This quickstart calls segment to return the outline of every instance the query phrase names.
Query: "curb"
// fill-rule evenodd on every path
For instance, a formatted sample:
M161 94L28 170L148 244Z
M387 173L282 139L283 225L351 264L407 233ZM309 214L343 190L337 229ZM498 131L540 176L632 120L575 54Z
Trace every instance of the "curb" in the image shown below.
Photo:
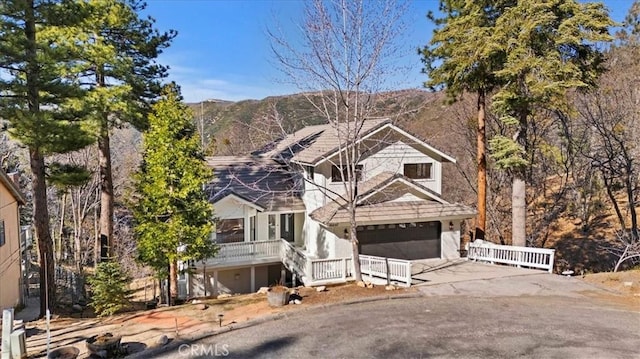
M166 345L159 347L153 347L127 356L124 358L136 359L151 358L168 351L178 348L184 344L236 330L242 329L272 321L284 319L296 314L318 309L330 308L340 306L350 305L389 300L408 299L420 298L426 296L421 291L413 293L408 293L393 295L384 295L360 298L342 302L312 306L298 309L287 312L283 312L264 316L239 323L231 324L225 326L214 330L195 335L181 337L173 339Z

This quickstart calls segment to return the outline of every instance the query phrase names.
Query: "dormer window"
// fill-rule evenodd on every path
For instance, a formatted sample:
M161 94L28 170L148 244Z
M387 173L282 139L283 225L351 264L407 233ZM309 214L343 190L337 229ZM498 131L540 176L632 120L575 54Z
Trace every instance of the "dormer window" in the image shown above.
M416 164L404 164L404 175L409 178L414 179L432 179L432 163L418 163Z
M340 166L333 165L332 168L331 178L332 182L339 182L348 181L348 165L344 165ZM362 179L362 173L363 165L356 165L355 168L356 180L359 181Z

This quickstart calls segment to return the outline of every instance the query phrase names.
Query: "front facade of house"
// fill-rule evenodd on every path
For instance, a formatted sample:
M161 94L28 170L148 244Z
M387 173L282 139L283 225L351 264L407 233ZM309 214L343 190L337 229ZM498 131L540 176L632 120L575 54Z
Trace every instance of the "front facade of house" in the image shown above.
M325 125L304 128L247 157L210 157L209 163L215 170L215 179L210 188L217 221L214 239L221 249L216 257L201 263L192 263L192 273L184 280L185 292L188 297L252 292L263 286L275 284L284 272L289 280L310 285L343 282L352 276L353 262L349 230L350 215L341 196L345 192L338 129ZM442 164L455 160L396 126L389 119L366 120L358 137L357 188L356 230L360 255L410 260L435 258L444 259L460 258L460 222L475 215L475 211L463 205L449 203L440 197L442 185Z
M22 251L20 241L19 205L20 206L25 204L25 199L13 181L0 168L0 284L0 309L5 309L12 308L20 304L22 299L21 290L22 275L21 266Z

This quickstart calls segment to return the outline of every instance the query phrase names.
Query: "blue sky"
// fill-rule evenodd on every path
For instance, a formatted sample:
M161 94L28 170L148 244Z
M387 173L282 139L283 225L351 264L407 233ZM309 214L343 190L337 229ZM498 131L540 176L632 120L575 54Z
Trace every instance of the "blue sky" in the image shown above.
M182 88L184 98L188 103L209 99L237 100L248 99L261 99L268 96L299 92L295 87L281 83L282 76L274 63L265 29L281 28L288 34L297 34L303 5L300 1L288 0L148 0L146 13L157 19L157 27L162 30L174 29L179 32L171 47L161 55L160 62L170 66L170 80L176 81ZM415 0L406 15L407 32L402 44L407 53L401 60L410 71L397 81L397 88L420 88L425 78L420 72L421 66L420 59L415 50L428 42L433 28L426 18L428 10L437 10L438 0ZM614 20L622 21L633 0L607 0L606 3Z

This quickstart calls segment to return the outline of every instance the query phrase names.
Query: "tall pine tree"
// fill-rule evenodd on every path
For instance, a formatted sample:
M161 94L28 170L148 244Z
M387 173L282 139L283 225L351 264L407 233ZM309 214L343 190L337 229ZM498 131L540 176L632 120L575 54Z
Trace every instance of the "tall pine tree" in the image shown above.
M162 99L153 106L153 111L149 118L149 130L144 135L144 149L143 162L136 178L136 187L139 197L134 210L135 228L139 260L155 269L159 276L164 275L169 266L171 297L175 298L177 291L177 261L206 258L215 254L215 247L209 236L213 227L213 212L205 191L205 185L212 179L212 171L207 167L192 118L192 113L181 101L178 89L172 84L164 89Z
M526 246L526 187L527 177L526 168L530 161L531 150L526 130L535 123L544 110L568 110L567 92L571 89L586 89L594 86L598 76L603 70L602 63L603 57L596 47L597 43L611 40L608 30L612 23L602 3L581 3L576 0L548 0L544 1L518 1L516 5L505 9L500 15L490 36L483 39L492 56L505 56L502 68L494 73L502 85L493 97L494 108L505 125L513 129L511 137L497 135L489 141L497 166L509 171L512 176L512 244Z
M51 154L72 151L86 146L94 140L84 131L81 121L70 105L73 99L77 99L84 94L71 70L79 44L82 40L73 29L83 15L73 2L61 0L5 0L0 3L0 68L2 72L0 79L0 116L6 123L10 135L28 148L32 175L33 205L33 216L40 258L40 316L44 316L46 307L53 309L55 305L55 292L53 246L50 232L47 202L46 171L45 157Z
M450 100L455 101L466 92L476 95L477 113L477 203L478 215L476 220L475 239L484 239L486 230L486 194L487 180L486 133L486 97L500 84L493 72L501 68L504 58L504 53L490 51L485 40L494 30L495 22L507 6L513 6L517 0L479 0L475 1L455 0L440 0L440 12L444 14L444 18L436 18L431 12L427 17L437 26L429 44L420 51L425 67L422 71L430 77L424 86L434 89L444 88Z
M88 15L80 26L90 45L84 47L75 70L81 77L82 84L90 90L84 100L84 105L97 131L100 175L101 181L100 235L96 248L102 248L108 257L113 254L113 232L114 192L110 143L110 131L112 127L128 123L143 131L147 125L146 121L152 102L159 96L162 87L161 80L166 77L168 68L156 62L157 57L176 35L175 31L160 32L154 28L155 20L151 18L143 18L139 15L147 4L138 0L76 0ZM101 255L96 252L96 260L100 260Z

